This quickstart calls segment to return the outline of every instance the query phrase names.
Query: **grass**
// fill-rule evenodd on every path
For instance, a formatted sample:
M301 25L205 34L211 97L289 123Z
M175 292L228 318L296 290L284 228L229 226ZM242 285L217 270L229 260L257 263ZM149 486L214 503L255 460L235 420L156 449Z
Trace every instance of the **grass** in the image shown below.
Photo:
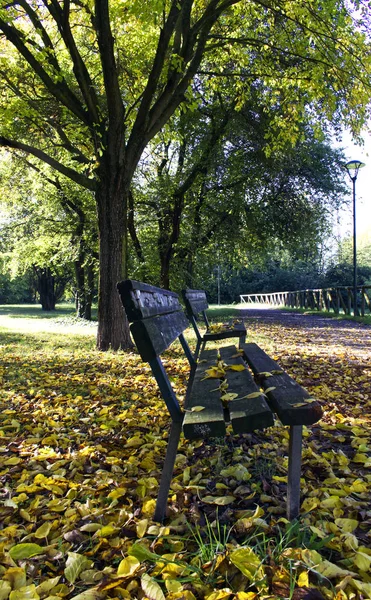
M90 322L76 317L74 304L58 304L55 311L43 311L39 305L23 304L25 305L0 305L0 331L5 333L10 331L15 340L20 341L27 335L31 335L34 339L34 343L46 343L52 333L53 337L53 346L60 343L72 334L93 340L96 334L96 322L92 321ZM55 339L57 335L59 339Z

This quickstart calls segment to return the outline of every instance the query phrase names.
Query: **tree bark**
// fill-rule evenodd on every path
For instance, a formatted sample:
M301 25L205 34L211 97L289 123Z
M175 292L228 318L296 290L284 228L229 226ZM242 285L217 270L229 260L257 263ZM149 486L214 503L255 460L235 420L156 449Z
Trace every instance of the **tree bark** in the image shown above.
M40 301L43 311L51 311L55 310L56 299L54 289L54 278L49 268L44 268L40 269L35 269L36 271L38 282L38 292L40 297Z
M99 226L99 275L97 348L104 351L108 350L129 349L132 345L128 323L117 289L117 283L122 280L126 267L123 263L124 237L129 186L125 182L123 167L114 169L111 165L109 169L99 168L99 183L96 195Z

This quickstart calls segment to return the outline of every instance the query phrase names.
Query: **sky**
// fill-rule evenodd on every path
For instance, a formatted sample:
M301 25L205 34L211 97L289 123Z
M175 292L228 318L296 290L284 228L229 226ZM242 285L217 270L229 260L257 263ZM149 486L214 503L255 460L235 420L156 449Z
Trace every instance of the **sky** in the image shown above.
M356 228L357 236L371 229L371 131L365 131L363 137L365 142L364 146L355 145L352 140L351 135L346 132L343 133L342 141L340 145L343 147L347 162L351 160L361 160L366 166L359 170L356 182ZM341 218L340 229L342 235L352 234L353 228L352 195L349 198L349 210L342 210L340 217ZM352 191L352 182L348 176L346 176L346 182L348 183L350 191Z

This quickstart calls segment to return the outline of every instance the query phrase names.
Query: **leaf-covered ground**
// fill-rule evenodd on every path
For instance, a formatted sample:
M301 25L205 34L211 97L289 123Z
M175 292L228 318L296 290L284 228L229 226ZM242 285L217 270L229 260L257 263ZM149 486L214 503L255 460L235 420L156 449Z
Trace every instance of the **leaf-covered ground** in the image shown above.
M302 513L299 521L291 524L285 519L288 429L278 424L263 432L219 440L212 445L180 440L166 522L162 526L152 520L170 421L148 366L134 353L98 353L94 348L94 333L76 334L64 323L37 333L27 328L27 318L21 332L10 321L0 332L0 599L89 600L102 598L166 600L198 600L284 598L315 600L322 598L371 598L371 443L370 436L371 396L369 328L343 322L329 328L325 320L302 316L278 322L267 312L263 318L246 318L250 341L256 341L324 405L324 417L320 423L305 430L302 477ZM175 345L163 360L179 397L183 397L188 370L179 347Z

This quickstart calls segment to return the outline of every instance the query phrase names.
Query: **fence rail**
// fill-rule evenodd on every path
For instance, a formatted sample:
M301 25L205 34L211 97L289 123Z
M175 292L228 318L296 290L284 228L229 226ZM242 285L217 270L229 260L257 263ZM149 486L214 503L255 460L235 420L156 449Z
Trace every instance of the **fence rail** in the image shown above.
M320 310L333 311L337 314L343 312L349 315L354 314L354 292L353 287L332 287L334 288L311 289L295 291L263 293L240 295L240 303L255 303L273 306L281 306L293 308L301 308L322 311ZM371 313L371 286L358 286L357 291L357 311L359 315L364 316Z

